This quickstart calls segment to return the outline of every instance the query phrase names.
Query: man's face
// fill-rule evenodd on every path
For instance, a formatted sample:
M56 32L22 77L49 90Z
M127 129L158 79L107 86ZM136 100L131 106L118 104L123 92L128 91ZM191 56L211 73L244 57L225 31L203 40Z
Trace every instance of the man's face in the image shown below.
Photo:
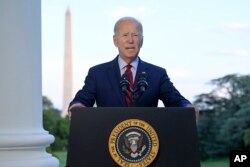
M113 36L113 40L116 47L118 48L119 54L126 62L130 62L134 60L138 55L143 42L143 37L140 31L139 26L135 21L133 21L127 20L129 21L124 21L120 22L117 29L117 33Z

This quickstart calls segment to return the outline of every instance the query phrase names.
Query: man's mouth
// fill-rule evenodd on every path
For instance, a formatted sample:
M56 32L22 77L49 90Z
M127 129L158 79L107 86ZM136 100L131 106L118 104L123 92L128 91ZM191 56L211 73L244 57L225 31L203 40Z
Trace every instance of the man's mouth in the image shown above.
M126 50L134 50L136 48L134 47L125 47Z

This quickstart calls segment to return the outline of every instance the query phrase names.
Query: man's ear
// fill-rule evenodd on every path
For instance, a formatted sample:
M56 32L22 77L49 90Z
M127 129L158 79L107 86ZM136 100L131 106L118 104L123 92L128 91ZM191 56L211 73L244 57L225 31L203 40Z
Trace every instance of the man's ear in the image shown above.
M143 41L144 37L142 36L140 47L144 46L143 45Z
M117 47L117 39L115 35L113 35L113 42L116 47Z

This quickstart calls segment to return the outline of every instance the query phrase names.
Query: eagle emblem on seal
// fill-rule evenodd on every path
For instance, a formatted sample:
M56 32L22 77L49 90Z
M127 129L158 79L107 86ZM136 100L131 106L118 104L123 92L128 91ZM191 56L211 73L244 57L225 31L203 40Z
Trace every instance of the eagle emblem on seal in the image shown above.
M123 149L124 153L128 154L133 158L137 158L139 155L139 157L143 155L142 154L146 148L146 145L143 145L143 136L139 133L135 131L131 131L133 132L130 132L124 136L124 142Z

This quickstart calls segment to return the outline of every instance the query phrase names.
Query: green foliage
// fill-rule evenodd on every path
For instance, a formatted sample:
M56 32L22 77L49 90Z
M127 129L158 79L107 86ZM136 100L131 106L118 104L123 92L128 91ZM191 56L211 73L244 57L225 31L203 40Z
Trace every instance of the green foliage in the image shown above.
M65 151L60 152L62 151L58 152L54 152L54 155L58 158L60 163L60 167L65 167L67 158L67 152Z
M244 133L243 139L244 143L245 146L249 148L248 149L250 148L250 128L249 128L245 130Z
M229 160L227 157L226 159L224 158L220 159L211 159L204 161L201 162L201 167L228 167L229 165Z
M62 118L60 115L60 111L54 108L52 103L47 97L43 97L43 125L45 130L50 131L48 132L55 136L55 142L51 144L50 149L53 151L63 151L67 149L67 145L69 134L69 119L65 118Z
M249 135L249 131L246 130L250 128L250 76L248 75L241 76L241 75L232 74L216 79L215 79L210 82L216 86L210 93L206 94L202 94L196 97L194 104L200 107L201 111L200 115L200 119L198 123L198 134L200 141L200 149L202 160L211 157L228 156L230 150L235 149L246 149L250 142Z

